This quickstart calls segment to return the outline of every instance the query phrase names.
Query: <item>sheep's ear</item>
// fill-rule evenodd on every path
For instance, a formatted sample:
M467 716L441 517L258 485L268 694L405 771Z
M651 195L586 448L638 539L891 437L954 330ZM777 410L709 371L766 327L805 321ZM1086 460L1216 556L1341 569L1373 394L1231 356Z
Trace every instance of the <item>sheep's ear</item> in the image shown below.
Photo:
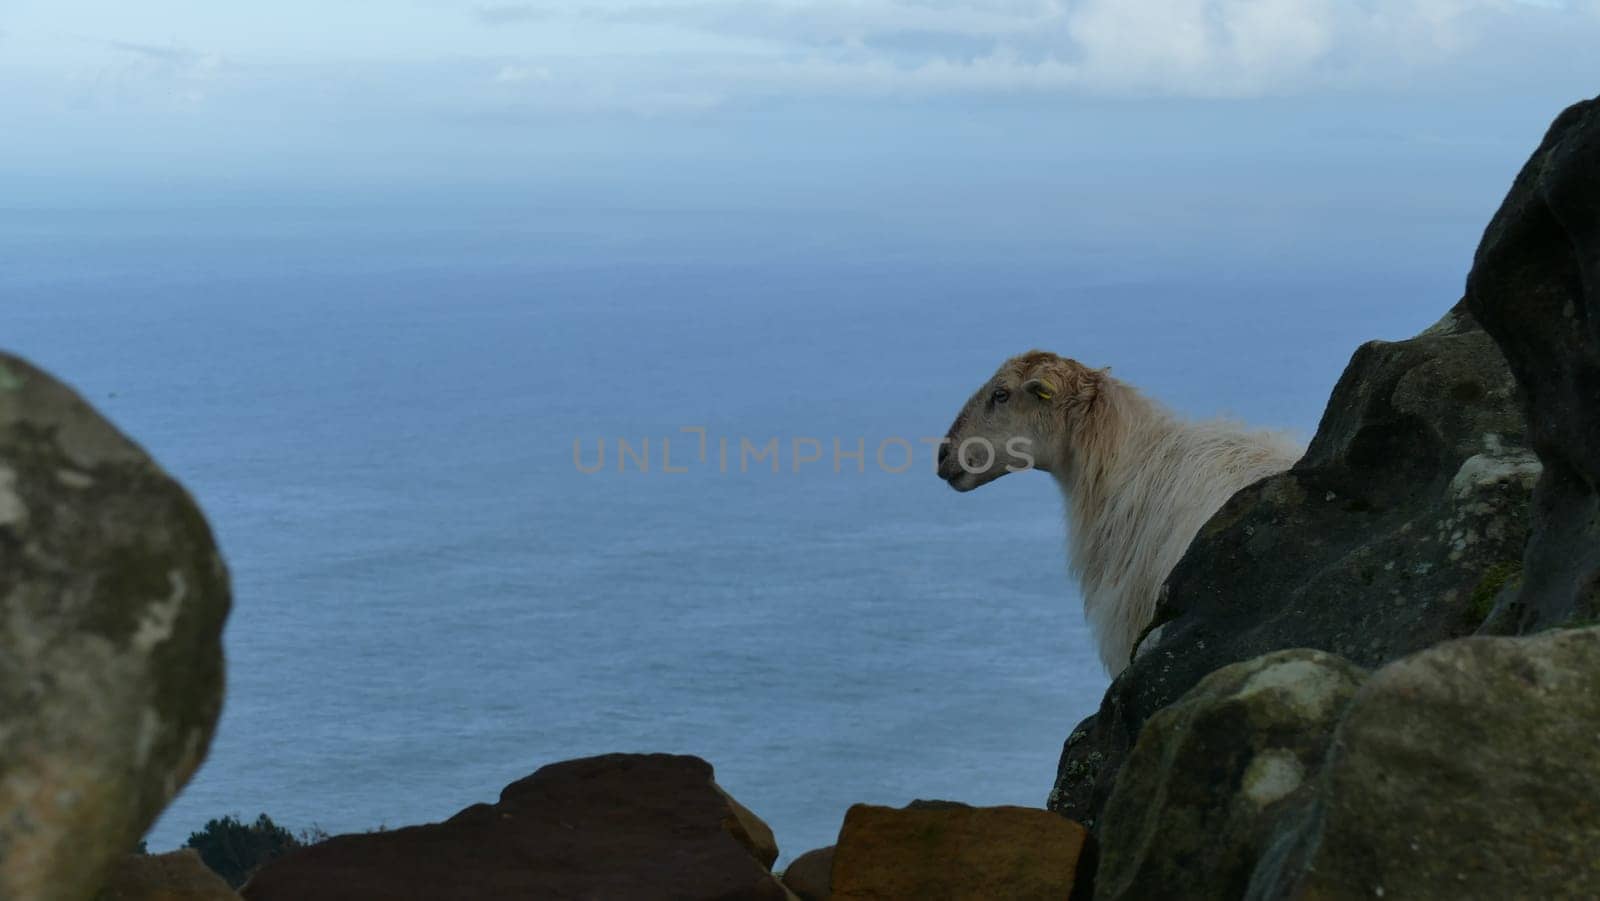
M1024 390L1034 395L1041 400L1050 400L1056 392L1055 387L1049 382L1039 379L1028 379L1023 386Z

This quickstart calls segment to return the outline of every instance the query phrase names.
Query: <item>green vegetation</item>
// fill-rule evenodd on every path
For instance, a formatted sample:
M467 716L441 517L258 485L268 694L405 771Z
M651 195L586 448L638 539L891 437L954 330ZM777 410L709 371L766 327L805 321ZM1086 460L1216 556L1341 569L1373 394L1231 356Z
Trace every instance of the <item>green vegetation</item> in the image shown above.
M299 837L274 823L264 812L252 823L245 823L231 815L208 821L203 829L190 835L185 846L196 850L205 864L235 888L242 886L252 873L261 866L296 849L326 836L318 831L303 834Z
M1515 580L1520 580L1522 568L1521 561L1507 561L1492 565L1488 568L1470 596L1467 608L1469 614L1475 622L1482 623L1488 616L1494 607L1495 599L1506 584Z

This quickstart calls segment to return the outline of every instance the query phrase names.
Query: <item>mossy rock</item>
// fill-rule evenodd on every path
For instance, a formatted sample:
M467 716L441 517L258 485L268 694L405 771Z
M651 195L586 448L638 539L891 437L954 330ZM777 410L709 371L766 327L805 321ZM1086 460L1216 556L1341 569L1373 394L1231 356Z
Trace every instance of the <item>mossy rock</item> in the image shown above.
M68 388L17 357L0 353L0 724L0 874L0 898L69 901L91 898L120 856L134 845L204 758L221 707L223 688L222 628L230 605L229 581L210 529L191 497L151 459Z

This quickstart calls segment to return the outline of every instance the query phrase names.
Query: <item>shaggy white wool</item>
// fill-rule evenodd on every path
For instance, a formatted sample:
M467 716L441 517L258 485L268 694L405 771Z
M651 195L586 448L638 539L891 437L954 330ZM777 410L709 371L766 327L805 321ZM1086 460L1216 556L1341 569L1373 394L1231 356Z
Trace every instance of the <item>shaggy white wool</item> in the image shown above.
M1102 662L1113 677L1128 664L1137 638L1154 616L1159 590L1204 523L1237 491L1263 478L1287 470L1304 452L1300 443L1284 433L1254 430L1226 420L1185 422L1122 381L1101 374L1094 401L1062 431L1057 459L1065 462L1053 473L1066 499L1069 566L1081 584L1086 616L1096 637Z

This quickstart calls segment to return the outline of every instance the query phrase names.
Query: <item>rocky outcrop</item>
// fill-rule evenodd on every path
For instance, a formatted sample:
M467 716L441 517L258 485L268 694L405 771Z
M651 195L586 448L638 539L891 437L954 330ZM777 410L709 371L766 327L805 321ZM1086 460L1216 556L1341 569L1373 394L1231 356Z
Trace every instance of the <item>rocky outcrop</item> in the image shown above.
M1366 674L1340 657L1309 650L1278 652L1217 670L1177 702L1151 717L1123 768L1103 818L1095 898L1134 899L1167 896L1174 886L1183 886L1186 897L1241 898L1258 859L1312 776L1319 771L1332 732Z
M230 605L228 577L205 519L188 494L145 454L66 387L20 359L0 353L0 812L0 898L73 901L93 897L112 866L131 848L204 758L221 705L223 685L221 630Z
M1595 751L1600 713L1600 628L1551 632L1527 638L1474 638L1448 643L1383 667L1361 688L1337 730L1328 758L1297 819L1260 863L1248 896L1256 899L1373 897L1600 898L1600 754Z
M693 756L615 754L552 764L505 788L497 803L470 806L445 822L378 833L339 836L297 851L267 865L247 882L241 894L251 901L412 901L498 901L504 899L676 898L681 899L787 899L790 895L768 870L778 851L765 824L732 800L714 783L711 765Z
M1306 457L1287 473L1241 491L1205 527L1173 573L1136 661L1114 681L1098 713L1075 730L1064 750L1051 807L1098 825L1103 851L1096 893L1107 898L1155 896L1178 881L1198 894L1261 899L1316 897L1599 897L1600 757L1593 751L1600 714L1600 633L1586 628L1600 613L1600 103L1597 99L1563 112L1522 171L1481 242L1464 299L1438 325L1408 341L1360 348L1341 380ZM1336 717L1272 718L1240 697L1244 684L1309 652L1295 651L1229 664L1288 646L1314 648L1348 659L1320 666L1349 704ZM1356 691L1362 666L1377 671Z
M1502 633L1524 633L1573 621L1600 621L1600 211L1600 102L1599 98L1572 106L1558 118L1519 175L1485 233L1468 280L1466 304L1503 349L1518 380L1530 428L1531 443L1544 467L1537 489L1524 577L1499 595L1490 630Z
M836 846L828 846L799 855L785 870L782 877L783 884L802 901L829 901L832 893L832 869Z
M96 901L239 901L239 897L222 878L207 868L195 851L187 849L160 855L131 854L126 856L113 868L105 886L96 897Z
M832 868L832 901L879 901L904 898L949 901L1003 898L1025 901L1032 899L1062 901L1072 895L1087 832L1077 825L1039 809L1015 807L978 808L951 802L916 802L903 809L857 804L849 810L840 833Z
M1600 791L1600 754L1594 753L1595 727L1600 721L1600 628L1517 638L1468 638L1440 645L1380 668L1370 678L1344 660L1317 652L1284 651L1220 670L1151 720L1126 763L1104 814L1096 899L1167 897L1179 885L1185 896L1257 899L1389 897L1556 898L1600 897Z
M1512 375L1492 340L1459 305L1438 324L1406 342L1371 342L1358 350L1338 384L1306 456L1289 471L1239 492L1202 530L1167 582L1154 627L1143 639L1136 659L1112 684L1097 714L1079 726L1067 740L1049 807L1094 827L1115 783L1116 773L1146 721L1218 668L1276 650L1313 647L1369 668L1447 639L1474 633L1488 614L1495 591L1521 559L1529 500L1540 464L1527 448Z
M1094 826L1133 741L1149 718L1218 667L1276 649L1311 646L1370 668L1449 638L1470 634L1518 634L1600 620L1600 256L1600 99L1575 105L1560 116L1520 174L1483 237L1463 300L1439 324L1407 342L1368 344L1358 351L1337 387L1307 455L1291 471L1238 493L1202 531L1170 578L1138 658L1111 686L1097 714L1078 726L1065 744L1050 807Z

